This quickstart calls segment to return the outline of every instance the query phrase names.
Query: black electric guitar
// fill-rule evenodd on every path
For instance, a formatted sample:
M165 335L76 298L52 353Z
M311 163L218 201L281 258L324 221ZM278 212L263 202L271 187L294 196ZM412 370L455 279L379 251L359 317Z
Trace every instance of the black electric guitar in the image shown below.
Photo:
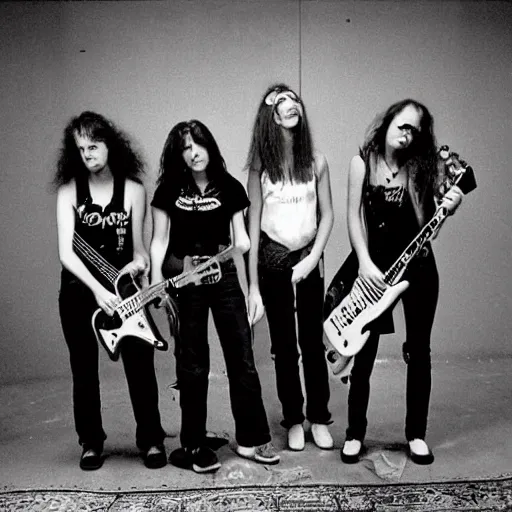
M336 299L337 303L329 305L332 309L328 315L324 312L326 318L324 322L324 341L327 359L334 373L340 355L346 359L358 353L366 342L370 334L368 325L396 303L400 295L408 288L409 284L406 280L401 281L404 272L411 261L422 249L427 242L437 235L448 214L447 208L439 206L431 219L411 242L384 275L384 280L387 285L385 290L374 288L357 276L351 289L339 294ZM476 189L476 184L473 169L458 158L458 154L449 152L448 146L442 146L438 153L440 161L445 170L446 178L441 188L443 194L453 185L458 185L464 194ZM331 293L331 297L326 297L326 302L332 298L332 289L336 287L336 283L332 282L327 293ZM355 272L358 266L356 261ZM349 264L347 268L355 265Z
M111 317L100 308L93 314L92 325L97 339L105 348L110 358L114 361L118 360L120 344L124 337L132 336L150 344L159 350L167 350L168 344L159 333L158 329L147 308L154 300L168 300L167 288L179 288L189 285L200 285L217 283L221 278L220 263L232 257L233 248L229 247L220 253L174 277L144 288L133 277L130 273L121 273L85 242L79 235L75 234L73 245L74 249L86 258L90 268L91 264L109 284L121 301L116 307Z

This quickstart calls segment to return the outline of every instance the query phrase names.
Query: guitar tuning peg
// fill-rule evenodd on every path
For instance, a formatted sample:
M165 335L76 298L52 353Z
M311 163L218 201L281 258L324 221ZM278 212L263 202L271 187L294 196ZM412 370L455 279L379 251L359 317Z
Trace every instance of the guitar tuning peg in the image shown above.
M449 157L449 150L448 146L442 146L439 151L439 157L446 161Z

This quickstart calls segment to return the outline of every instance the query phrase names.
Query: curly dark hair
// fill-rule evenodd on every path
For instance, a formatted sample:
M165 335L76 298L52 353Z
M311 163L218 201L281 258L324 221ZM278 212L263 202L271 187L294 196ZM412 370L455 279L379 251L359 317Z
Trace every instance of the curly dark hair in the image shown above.
M404 150L400 152L398 164L406 167L418 193L420 200L423 204L431 198L437 192L436 188L439 178L439 172L436 140L434 134L434 121L432 115L424 105L413 99L406 99L393 104L383 113L377 116L367 130L364 143L360 150L360 155L363 159L368 170L375 161L377 156L383 156L385 152L385 142L388 129L394 118L408 106L412 106L421 114L420 127L419 133L415 134L410 145Z
M183 158L184 141L187 134L191 136L195 143L203 147L208 151L209 161L206 171L207 179L211 181L225 177L228 173L224 158L222 156L216 140L208 128L201 122L195 119L184 121L177 124L170 130L164 145L160 160L160 167L157 185L164 183L172 183L176 186L176 190L180 189L182 185L190 179L191 173Z
M265 103L265 98L273 91L279 92L290 91L300 100L299 96L287 85L283 83L271 85L266 91L261 100L253 127L250 147L246 167L249 171L256 170L261 173L265 170L273 183L284 179L284 171L282 166L284 158L284 151L282 135L280 128L274 121L274 108ZM303 183L309 181L313 174L312 164L314 159L312 139L305 107L302 103L303 114L293 132L294 178L298 181Z
M88 137L91 141L104 142L108 149L108 165L114 177L118 176L131 179L140 183L140 177L144 172L144 164L140 155L133 148L127 136L110 121L101 115L90 111L84 111L78 116L71 118L65 129L62 144L57 164L57 170L53 182L56 188L71 181L71 180L89 172L83 162L74 137L77 134Z

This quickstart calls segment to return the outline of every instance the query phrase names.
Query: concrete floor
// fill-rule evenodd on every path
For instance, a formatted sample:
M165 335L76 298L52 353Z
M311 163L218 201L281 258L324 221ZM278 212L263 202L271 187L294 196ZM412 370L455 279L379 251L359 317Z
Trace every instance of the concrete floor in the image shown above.
M265 348L255 347L274 444L283 457L277 466L263 466L238 458L227 445L218 451L223 466L216 474L203 476L168 465L158 470L149 470L144 467L134 443L134 422L121 363L111 363L102 353L101 368L104 427L108 435L105 447L106 460L101 470L90 472L80 471L78 461L81 451L76 441L71 408L71 383L69 377L7 385L0 388L0 491L32 489L75 489L116 491L181 489L266 484L328 483L343 484L366 484L446 481L450 480L495 478L512 474L512 400L511 385L512 359L493 360L433 361L433 387L427 439L436 456L435 464L425 467L417 466L406 458L403 433L405 364L400 361L378 361L373 375L367 441L369 453L359 464L348 466L341 463L338 451L345 437L347 386L333 380L331 386L332 433L335 440L335 450L321 451L308 441L305 451L297 453L287 450L285 432L280 425L280 407L277 401L273 367ZM228 403L227 381L215 339L212 343L212 368L209 404L209 430L233 440L233 423ZM160 391L160 405L163 424L168 434L165 444L168 452L179 446L178 436L180 413L175 394L168 386L175 379L171 351L155 354Z

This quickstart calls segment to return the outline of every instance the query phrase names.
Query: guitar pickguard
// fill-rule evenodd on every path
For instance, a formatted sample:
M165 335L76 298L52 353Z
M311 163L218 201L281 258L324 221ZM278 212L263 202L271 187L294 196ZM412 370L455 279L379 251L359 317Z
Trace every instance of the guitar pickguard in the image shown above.
M133 313L123 321L117 312L112 316L107 315L102 309L98 309L94 314L92 320L93 328L98 341L104 346L109 356L113 361L117 361L119 357L120 344L125 338L132 337L151 345L156 349L164 351L168 349L168 344L160 334L156 325L146 307L142 307ZM115 286L117 294L122 300L129 298L140 292L141 288L129 273L125 273L119 275L115 282Z

